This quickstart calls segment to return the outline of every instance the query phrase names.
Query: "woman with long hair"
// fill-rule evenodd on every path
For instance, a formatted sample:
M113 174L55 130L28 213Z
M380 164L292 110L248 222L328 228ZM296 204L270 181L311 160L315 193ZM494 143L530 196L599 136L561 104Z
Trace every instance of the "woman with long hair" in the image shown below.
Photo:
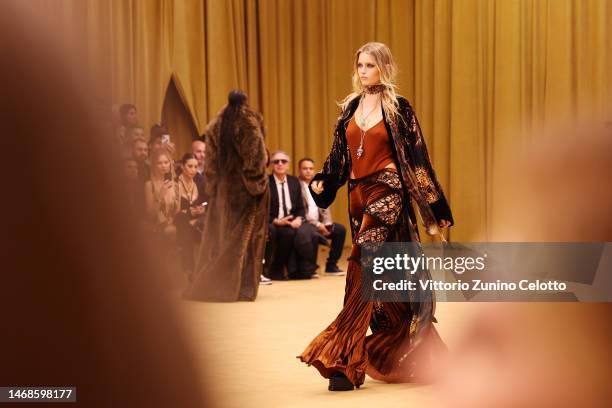
M177 241L181 251L181 260L183 270L189 280L193 278L194 262L194 245L201 240L201 231L198 230L197 224L202 217L205 209L203 200L198 191L198 187L194 179L197 173L198 166L198 162L195 156L190 153L186 153L181 160L182 171L177 180L178 190L178 212L175 217L175 223L177 231Z
M196 265L194 280L185 292L184 297L195 300L222 301L255 300L262 271L267 227L269 200L269 184L266 172L266 155L262 116L248 105L246 96L242 91L234 90L228 95L228 103L206 128L206 159L204 165L205 188L208 204L204 220L202 240Z
M176 230L173 222L177 209L177 203L178 199L177 195L173 162L170 154L165 148L160 148L153 151L150 161L150 180L146 181L144 186L145 202L147 216L153 231L168 239L174 239Z
M410 302L390 302L368 301L362 297L362 277L367 261L361 252L367 244L379 245L385 242L419 242L415 213L411 205L415 203L428 233L432 235L453 224L451 211L433 170L416 116L408 100L396 93L395 79L397 67L386 44L372 42L364 45L355 54L352 91L341 103L341 113L337 122L331 151L322 169L309 184L312 196L319 207L326 208L334 201L338 189L348 181L350 220L353 246L349 260L343 309L335 320L313 340L298 358L309 365L314 365L323 377L329 378L329 391L351 390L363 384L366 374L375 379L388 382L426 381L425 369L435 355L446 349L433 325L435 321L433 293L421 290ZM417 278L426 279L430 272L419 271ZM365 336L370 325L373 334Z

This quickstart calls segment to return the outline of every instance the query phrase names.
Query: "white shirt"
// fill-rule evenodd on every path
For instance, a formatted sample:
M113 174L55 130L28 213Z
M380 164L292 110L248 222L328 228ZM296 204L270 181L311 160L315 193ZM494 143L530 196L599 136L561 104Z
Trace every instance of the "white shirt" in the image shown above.
M319 210L312 196L308 187L308 183L300 179L300 184L301 182L303 187L302 190L304 193L307 206L307 210L305 216L306 220L310 223L318 227L320 223L319 218Z
M290 215L291 209L292 209L290 196L289 193L289 189L287 181L287 176L282 182L278 179L276 175L273 175L275 180L278 194L278 204L279 210L277 219L285 218L283 217ZM281 200L281 193L282 195L284 190L284 202L288 213L284 214L283 206ZM283 189L283 183L286 184Z

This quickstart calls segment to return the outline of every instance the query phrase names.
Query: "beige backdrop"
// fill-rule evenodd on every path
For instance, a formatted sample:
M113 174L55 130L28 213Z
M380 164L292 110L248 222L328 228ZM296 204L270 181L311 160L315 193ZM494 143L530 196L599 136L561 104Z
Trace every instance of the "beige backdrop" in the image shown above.
M571 126L583 120L599 124L612 119L612 85L609 74L612 69L612 2L605 0L377 0L42 0L45 13L60 22L68 38L87 42L89 51L81 57L84 65L109 85L110 103L135 102L143 123L148 126L162 118L162 109L181 151L187 150L192 135L203 131L208 120L223 106L229 89L240 87L248 92L252 104L263 112L267 127L268 149L284 148L295 160L310 155L320 164L330 148L333 124L338 112L335 102L350 92L350 76L354 51L366 41L381 41L389 44L400 67L399 84L401 92L411 100L421 121L434 166L450 200L456 222L452 235L454 240L486 240L496 228L494 216L496 192L504 187L497 181L500 163L510 160L551 124ZM333 207L336 220L346 223L346 192L341 192ZM166 92L172 78L177 91Z

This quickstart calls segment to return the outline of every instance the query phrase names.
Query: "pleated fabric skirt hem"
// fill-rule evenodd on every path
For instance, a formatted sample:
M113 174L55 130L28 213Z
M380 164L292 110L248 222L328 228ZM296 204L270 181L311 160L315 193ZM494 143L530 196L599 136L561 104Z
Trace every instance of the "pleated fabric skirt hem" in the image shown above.
M309 366L314 366L319 372L323 378L329 379L334 373L339 372L343 374L348 378L350 382L358 388L364 383L364 376L363 372L360 372L348 370L346 366L340 362L335 363L322 361L322 359L318 358L311 361L301 355L296 357Z

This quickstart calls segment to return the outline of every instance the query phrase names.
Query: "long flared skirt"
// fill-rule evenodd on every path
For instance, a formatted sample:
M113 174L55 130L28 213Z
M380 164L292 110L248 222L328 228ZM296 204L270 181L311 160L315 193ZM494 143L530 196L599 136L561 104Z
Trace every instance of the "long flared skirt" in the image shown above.
M323 377L328 378L335 372L341 372L357 387L363 384L366 374L375 379L388 382L429 382L432 377L431 369L434 359L438 358L446 349L434 326L433 308L416 303L367 301L361 294L362 272L360 248L364 243L383 242L393 239L393 232L402 208L402 189L398 173L393 169L385 169L360 179L349 181L349 207L353 244L347 272L344 305L336 319L312 341L298 359L317 368ZM370 325L373 332L367 335Z

